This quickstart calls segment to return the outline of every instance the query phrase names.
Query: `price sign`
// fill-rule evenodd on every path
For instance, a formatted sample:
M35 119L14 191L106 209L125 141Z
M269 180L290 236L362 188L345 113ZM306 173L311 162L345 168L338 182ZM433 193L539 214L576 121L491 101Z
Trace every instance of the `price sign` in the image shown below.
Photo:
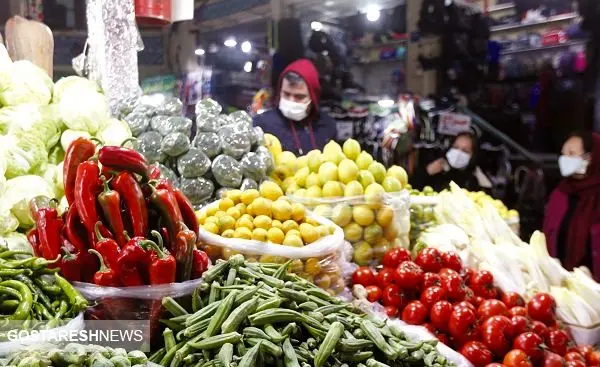
M438 127L438 133L445 135L450 135L454 136L460 133L464 132L469 131L472 121L471 117L467 115L449 112L445 112L440 114L439 118Z

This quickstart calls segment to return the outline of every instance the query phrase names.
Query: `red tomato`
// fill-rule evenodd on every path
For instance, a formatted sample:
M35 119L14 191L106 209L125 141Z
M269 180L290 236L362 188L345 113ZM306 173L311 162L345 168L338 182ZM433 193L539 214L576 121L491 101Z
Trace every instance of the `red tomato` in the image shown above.
M476 313L477 310L475 306L469 302L463 301L460 302L455 304L454 303L453 309L459 307L465 307L470 309L474 312Z
M475 272L475 271L473 268L465 267L460 271L460 275L463 280L467 285L471 286L472 277Z
M504 316L508 314L508 310L504 303L498 300L494 299L488 299L483 302L477 309L477 314L480 319L484 320L492 316L499 315Z
M507 353L504 357L503 364L508 367L532 367L531 361L527 354L522 350L518 349L514 349Z
M491 363L485 366L486 367L507 367L503 365L504 364L498 363Z
M541 362L543 358L543 351L544 351L542 347L543 343L543 339L538 335L532 332L527 332L517 336L513 342L513 348L522 350L530 357L534 364Z
M449 345L450 343L450 341L447 335L442 333L438 333L436 336L440 342L446 345Z
M395 278L395 272L393 269L385 268L378 273L375 279L375 285L379 286L382 289L391 284L396 283Z
M385 253L383 258L382 263L385 268L391 268L396 269L402 262L411 260L411 255L409 250L400 247L396 247L391 249Z
M401 308L401 306L404 302L401 292L400 288L394 284L390 284L383 289L381 297L381 303L385 306L393 306L397 308Z
M473 304L476 306L478 306L486 300L484 298L479 296L475 296L475 298Z
M445 290L441 287L437 286L433 286L424 290L421 294L420 300L423 305L429 310L433 304L437 302L445 299Z
M423 304L419 301L411 301L404 309L402 312L402 320L407 323L413 325L418 325L423 324L427 317L427 310Z
M417 290L423 282L424 274L422 269L418 265L411 261L404 261L396 270L396 279L397 283L402 289L411 290Z
M483 270L475 272L471 278L471 283L470 285L476 295L484 298L485 299L490 299L497 298L498 292L493 283L493 275L489 271Z
M564 357L565 361L569 362L570 361L578 361L585 362L585 357L579 352L568 352L568 353L564 355Z
M474 311L466 307L455 307L452 312L449 319L448 324L448 329L451 335L456 338L460 338L465 339L470 337L477 332L477 319L476 315Z
M508 311L508 315L511 316L521 315L522 316L527 316L527 310L525 307L515 306L517 307L513 307Z
M444 289L445 287L446 293L448 298L454 301L462 301L466 294L466 288L460 276L456 274L450 274L442 278L442 282Z
M427 322L422 325L422 326L426 328L431 334L436 335L437 335L437 330L433 324L428 322Z
M449 268L442 268L438 273L438 274L442 280L448 276L453 275L459 275L459 273Z
M528 331L530 331L530 321L527 317L520 315L516 315L511 317L511 322L514 334L512 335L519 335Z
M398 313L398 309L396 307L392 306L386 306L385 309L386 313L388 317L392 318L396 317Z
M460 353L464 356L476 367L483 367L492 362L493 357L492 353L483 343L475 341L469 341L460 349Z
M377 302L381 298L382 292L382 291L379 287L374 285L371 285L366 287L367 296L367 300L370 302Z
M532 319L548 323L553 321L555 317L556 302L552 296L546 293L539 293L534 295L531 300L527 304L527 310L529 315Z
M595 366L599 366L600 364L600 351L591 351L590 353L586 354L585 358L588 365Z
M589 354L594 351L593 347L589 345L581 345L583 346L578 346L576 351L580 352L584 357L586 359Z
M513 333L511 320L504 316L493 316L484 321L484 322L481 326L480 331L483 343L497 356L503 356L511 349L511 345Z
M544 354L544 358L542 367L563 367L565 366L565 362L561 356L551 352L546 351Z
M459 272L462 270L462 262L460 257L455 252L449 251L447 252L443 252L441 255L443 265L445 268L449 268Z
M433 248L426 248L419 252L414 261L418 265L426 272L434 272L436 273L442 269L443 265L442 258L440 253L437 249Z
M375 284L375 276L373 272L369 267L363 266L354 271L352 275L352 284L358 284L362 285L366 287Z
M566 363L566 367L586 367L586 363L582 361L576 360L572 361L567 361Z
M544 336L546 344L549 350L561 356L565 355L569 346L570 338L566 331L562 330L548 330L543 334L539 334ZM540 322L534 321L535 324ZM535 332L535 328L533 331Z
M430 287L433 286L441 286L441 279L439 275L435 273L426 273L424 274L423 283L421 289L425 289Z
M465 295L463 299L463 301L468 302L474 305L476 304L477 300L477 298L471 288L465 286Z
M543 338L545 338L547 333L549 330L547 326L543 323L539 321L533 320L530 324L530 330ZM566 354L566 350L565 349L565 353L561 354L562 355Z
M442 301L437 302L432 305L429 313L430 319L433 325L438 329L447 333L448 329L448 324L452 310L452 305L447 301Z
M508 293L503 293L501 297L501 300L509 309L517 306L521 307L525 306L525 303L521 295L515 292L506 292Z

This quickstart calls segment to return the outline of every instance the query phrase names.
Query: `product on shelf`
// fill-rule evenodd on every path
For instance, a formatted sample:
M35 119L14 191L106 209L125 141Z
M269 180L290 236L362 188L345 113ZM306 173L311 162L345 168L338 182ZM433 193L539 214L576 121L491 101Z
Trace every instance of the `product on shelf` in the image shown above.
M342 267L344 243L342 230L327 219L319 217L308 211L303 204L291 202L283 193L280 187L273 182L264 181L259 189L239 190L232 190L225 192L222 198L198 211L196 216L201 226L199 238L204 245L205 250L213 261L220 259L228 259L235 254L242 253L251 261L263 263L284 263L289 260L293 260L288 269L323 288L334 293L342 292L345 285L342 275Z

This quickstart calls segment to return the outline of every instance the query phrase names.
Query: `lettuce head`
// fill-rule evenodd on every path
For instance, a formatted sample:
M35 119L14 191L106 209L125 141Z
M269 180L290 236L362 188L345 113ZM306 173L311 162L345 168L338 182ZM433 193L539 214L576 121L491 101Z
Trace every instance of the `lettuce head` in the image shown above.
M8 179L27 174L34 171L45 164L48 159L48 153L45 146L45 142L41 140L38 136L19 131L12 135L0 136L0 154L5 154L6 164L6 169L5 176Z
M46 72L32 63L26 60L19 60L0 69L0 104L4 106L12 106L27 103L32 103L42 105L46 105L50 103L52 96L53 82Z
M97 138L102 141L104 145L111 146L120 146L127 139L132 138L132 133L128 124L124 121L113 118L108 120L103 124L97 134Z
M8 247L9 250L14 251L25 251L33 254L33 249L26 236L27 235L17 232L10 232L0 236L0 243L1 243Z
M46 149L50 149L58 143L61 133L61 123L57 111L50 106L40 106L33 104L22 104L20 105L0 108L0 134L6 135L9 134L14 134L18 132L23 132L29 135L34 135L44 142Z
M62 96L58 105L61 118L68 129L88 131L87 132L93 135L98 131L99 127L109 119L109 114L107 102L105 96L102 94L84 87L81 87L77 84L63 91Z
M9 179L5 184L5 189L1 198L3 207L10 209L10 213L18 220L19 227L24 228L28 228L32 227L34 223L29 213L29 203L31 199L37 196L45 196L51 198L55 197L54 191L50 184L42 177L35 175L25 175Z
M54 86L52 100L53 103L58 103L61 101L64 92L70 90L70 89L85 90L93 92L99 92L100 90L97 84L89 79L77 76L70 76L59 79Z

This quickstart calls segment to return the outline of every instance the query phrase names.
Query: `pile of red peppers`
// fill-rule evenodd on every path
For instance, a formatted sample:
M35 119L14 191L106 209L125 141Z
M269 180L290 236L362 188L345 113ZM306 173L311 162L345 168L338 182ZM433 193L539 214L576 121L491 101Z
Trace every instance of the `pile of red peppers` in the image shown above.
M160 172L155 168L150 169L146 159L139 153L129 148L114 146L103 146L98 150L93 140L78 137L66 150L64 165L64 189L69 208L61 217L58 213L55 200L42 197L34 198L30 204L30 211L36 226L27 234L36 255L50 260L59 258L58 264L64 277L71 281L80 281L114 287L165 284L199 278L209 265L208 255L197 248L199 228L191 202L165 178L160 178Z

